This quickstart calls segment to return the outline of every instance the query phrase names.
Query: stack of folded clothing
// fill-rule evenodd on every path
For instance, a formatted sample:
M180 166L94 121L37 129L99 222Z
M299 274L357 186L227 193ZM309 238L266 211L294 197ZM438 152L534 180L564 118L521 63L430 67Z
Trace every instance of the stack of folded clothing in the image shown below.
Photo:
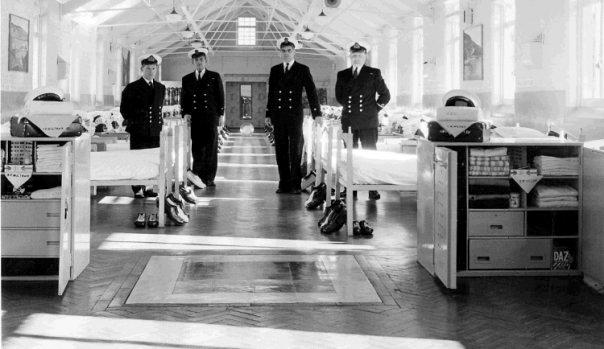
M578 191L574 188L568 185L553 185L539 184L532 190L532 205L536 207L578 207Z
M469 186L469 207L478 209L489 208L509 208L510 188L509 180L505 179L498 180L492 179L473 179Z
M562 158L546 156L535 156L534 160L534 164L539 171L540 175L567 176L574 176L579 174L579 161L578 157L572 157Z
M32 142L11 142L10 159L10 164L31 164L32 160Z
M31 199L54 199L61 198L61 186L51 188L47 189L39 189L31 192L30 197L31 195Z
M36 150L36 172L61 172L63 168L62 163L63 152L61 146L57 144L38 144Z
M509 176L510 166L509 158L507 154L507 148L503 147L497 148L488 148L484 149L480 148L471 148L469 162L470 160L469 176Z

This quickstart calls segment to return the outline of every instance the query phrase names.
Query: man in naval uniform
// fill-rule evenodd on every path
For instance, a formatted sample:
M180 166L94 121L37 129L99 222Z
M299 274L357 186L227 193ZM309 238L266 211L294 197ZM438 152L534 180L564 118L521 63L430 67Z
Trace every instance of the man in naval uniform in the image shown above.
M379 69L373 68L365 65L367 57L368 45L356 41L350 48L351 67L338 72L335 90L336 99L343 107L341 120L343 132L347 132L351 128L353 136L353 147L358 148L359 140L363 149L375 149L378 137L378 113L390 101L390 94ZM381 197L377 191L369 191L369 199L376 200Z
M310 111L315 122L321 122L321 111L315 86L309 67L294 60L296 44L295 40L288 38L283 38L278 42L281 53L282 63L272 66L269 77L269 88L265 123L274 126L274 134L276 158L280 178L277 193L284 193L301 194L301 163L303 144L303 136L302 129L303 121L302 90L305 89L310 107Z
M162 107L164 100L165 86L154 79L161 61L161 57L155 54L146 54L140 57L142 77L135 81L128 84L122 92L120 111L126 123L126 130L130 135L130 149L138 149L155 148L160 146L160 133L163 125L162 112ZM132 186L136 198L153 197L157 196L150 187L148 190L145 186Z
M187 178L198 188L215 186L215 178L217 170L218 148L218 127L220 119L224 112L224 93L223 84L219 73L206 69L208 51L204 48L192 49L188 54L196 70L182 78L181 107L181 112L188 121L191 128L192 151L193 155L193 169L187 173Z

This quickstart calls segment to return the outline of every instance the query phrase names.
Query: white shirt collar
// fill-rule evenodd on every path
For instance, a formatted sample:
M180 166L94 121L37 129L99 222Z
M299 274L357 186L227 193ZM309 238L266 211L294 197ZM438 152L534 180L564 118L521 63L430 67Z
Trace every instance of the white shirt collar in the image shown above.
M283 62L283 66L285 69L287 63L288 65L289 63L289 68L291 68L295 60L292 60L288 62Z
M199 77L197 78L201 79L205 73L206 69L205 68L200 72L197 70L195 70L196 78Z
M360 69L361 70L363 66L361 65L362 66L357 66L353 65L352 68L353 73L355 69L358 69L358 71L356 72L360 73Z
M147 84L152 83L153 83L153 80L147 80L147 79L143 77L143 78L146 82Z

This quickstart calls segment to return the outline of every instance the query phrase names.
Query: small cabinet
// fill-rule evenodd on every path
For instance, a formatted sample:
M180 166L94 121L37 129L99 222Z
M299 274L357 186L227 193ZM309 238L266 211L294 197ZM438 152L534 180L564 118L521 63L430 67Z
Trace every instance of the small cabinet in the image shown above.
M524 212L509 212L495 211L477 212L473 211L468 213L468 236L524 236Z
M69 280L74 280L89 262L90 248L90 229L89 178L90 136L86 134L79 137L69 138L8 138L2 140L2 148L7 153L6 163L19 164L18 157L11 158L12 148L19 149L18 154L32 163L34 171L29 179L21 187L25 191L14 193L12 183L7 179L8 173L2 172L2 198L0 202L1 224L2 280L41 280L54 279L58 280L58 295L63 294ZM39 189L46 189L53 194L46 198L35 197L31 193ZM57 149L50 160L43 157L49 147ZM56 171L45 171L49 166L54 169L57 161L62 162ZM19 147L12 147L13 141ZM46 151L37 151L42 148Z

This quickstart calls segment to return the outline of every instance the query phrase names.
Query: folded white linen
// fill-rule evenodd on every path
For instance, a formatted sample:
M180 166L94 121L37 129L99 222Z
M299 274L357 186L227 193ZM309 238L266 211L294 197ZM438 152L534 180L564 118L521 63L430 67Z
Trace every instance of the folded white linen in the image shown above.
M42 189L34 191L30 194L31 199L50 199L61 198L61 187L59 186L47 189Z
M532 190L538 198L554 197L565 196L578 196L578 191L574 188L567 185L551 186L543 184L539 184Z

